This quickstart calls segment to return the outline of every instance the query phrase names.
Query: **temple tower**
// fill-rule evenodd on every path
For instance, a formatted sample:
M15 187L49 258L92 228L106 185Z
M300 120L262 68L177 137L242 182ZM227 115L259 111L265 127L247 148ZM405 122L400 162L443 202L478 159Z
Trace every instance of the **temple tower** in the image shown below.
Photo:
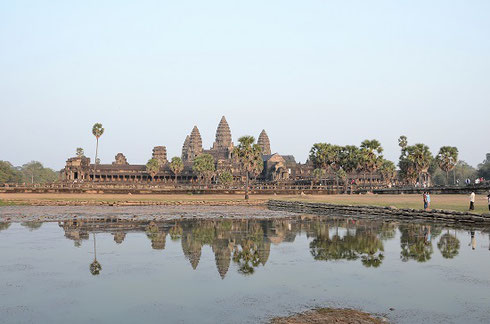
M217 128L215 141L212 148L213 150L224 149L228 149L233 146L232 141L232 137L230 128L224 115L222 117Z
M196 157L201 154L203 150L202 145L202 139L199 131L196 125L194 127L189 137L188 143L184 142L183 151L183 160L186 161L193 161L195 157ZM187 137L186 140L187 142ZM184 153L185 150L185 155Z
M116 165L127 165L130 163L128 163L126 158L123 153L118 153L115 157L115 161L111 164Z
M258 138L257 144L262 148L262 154L265 155L269 155L271 154L270 141L268 136L265 130L264 131L263 129Z
M161 166L165 165L168 161L167 158L167 154L166 147L164 146L157 146L153 148L152 158L157 160L158 161L160 166Z
M189 142L190 140L189 135L187 135L183 144L182 149L182 153L181 157L184 162L187 158L187 154L188 152Z

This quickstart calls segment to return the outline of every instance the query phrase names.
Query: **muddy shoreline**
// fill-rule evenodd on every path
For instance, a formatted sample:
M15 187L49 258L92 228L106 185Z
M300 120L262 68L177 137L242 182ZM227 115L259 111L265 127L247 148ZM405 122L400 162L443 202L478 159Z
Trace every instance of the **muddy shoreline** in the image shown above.
M319 308L284 317L276 317L270 320L270 324L307 324L328 323L351 324L375 324L388 323L389 321L384 317L377 316L357 310L340 308L339 309L331 308Z

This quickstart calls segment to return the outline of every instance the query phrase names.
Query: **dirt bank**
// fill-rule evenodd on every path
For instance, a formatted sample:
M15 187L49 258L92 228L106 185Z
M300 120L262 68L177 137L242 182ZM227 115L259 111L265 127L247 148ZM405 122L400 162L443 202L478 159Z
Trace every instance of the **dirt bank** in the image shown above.
M286 317L281 317L273 318L270 323L273 324L312 324L329 323L352 324L379 324L389 322L384 318L376 317L367 313L351 309L343 309L321 308Z

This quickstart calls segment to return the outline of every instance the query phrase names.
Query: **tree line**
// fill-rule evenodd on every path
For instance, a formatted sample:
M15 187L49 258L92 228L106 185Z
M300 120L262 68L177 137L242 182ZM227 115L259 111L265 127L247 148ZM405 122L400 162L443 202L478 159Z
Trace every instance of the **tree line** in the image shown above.
M59 178L59 173L49 168L44 167L41 162L36 161L32 161L23 165L18 167L14 166L8 161L0 161L0 183L27 183L32 184L47 183L56 182Z

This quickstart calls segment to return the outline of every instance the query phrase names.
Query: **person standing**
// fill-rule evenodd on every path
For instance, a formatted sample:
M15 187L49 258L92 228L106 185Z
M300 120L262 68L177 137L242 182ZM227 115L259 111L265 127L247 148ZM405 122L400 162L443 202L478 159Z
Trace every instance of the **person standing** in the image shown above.
M487 196L488 206L490 212L490 191L489 194ZM489 248L490 250L490 247Z
M470 205L469 209L472 210L474 210L475 197L475 193L473 192L471 192L470 197Z
M427 190L426 197L427 205L427 209L431 209L430 208L431 201L430 194Z

